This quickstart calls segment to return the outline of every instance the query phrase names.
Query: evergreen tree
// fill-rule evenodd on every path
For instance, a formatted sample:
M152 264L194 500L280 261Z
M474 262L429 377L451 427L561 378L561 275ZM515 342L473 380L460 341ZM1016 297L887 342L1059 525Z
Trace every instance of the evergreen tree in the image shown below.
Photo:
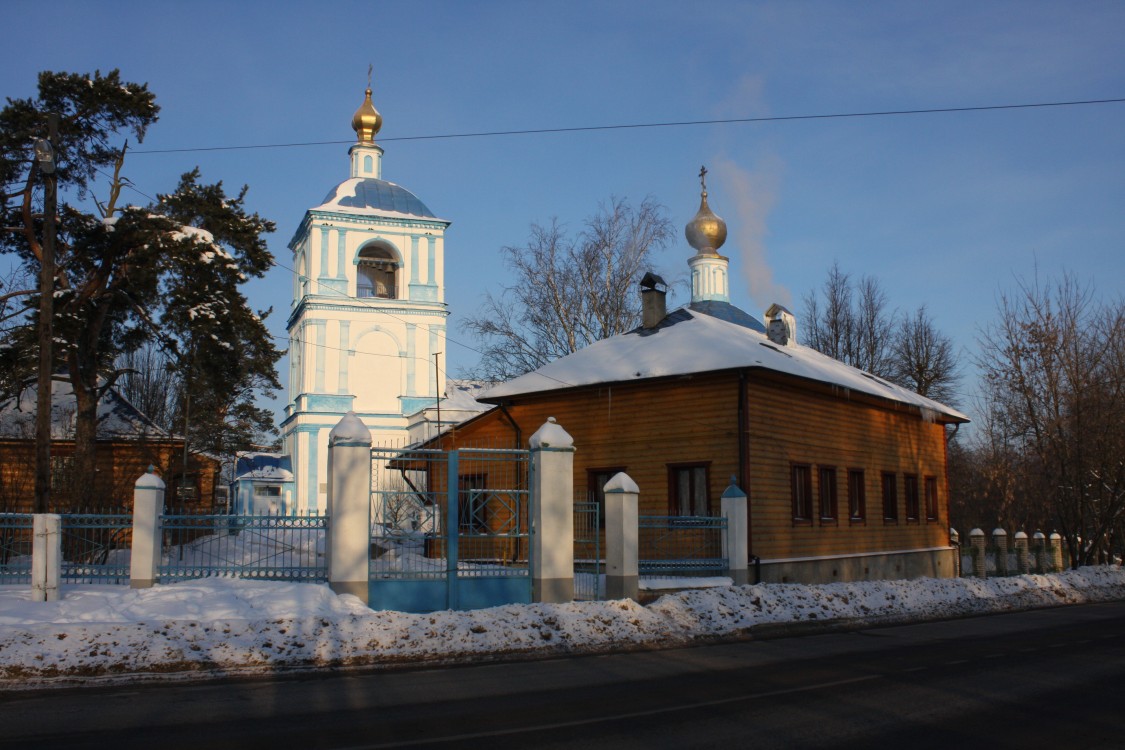
M268 413L254 406L255 393L279 387L274 366L280 356L261 321L265 314L252 311L239 287L250 277L261 277L273 262L262 235L274 230L273 223L245 209L246 188L229 197L220 183L204 184L197 169L183 175L176 189L149 206L117 208L126 144L116 147L111 143L129 132L140 141L160 111L146 85L122 82L117 71L90 76L45 72L40 74L38 99L11 100L0 113L0 184L10 186L3 195L0 251L15 254L31 271L38 273L44 221L31 152L35 139L44 136L47 112L59 113L59 137L56 145L60 199L56 220L55 339L57 370L70 381L77 401L74 468L79 477L94 477L97 401L122 373L115 362L153 342L167 353L171 374L184 382L184 405L192 404L188 438L192 449L224 453L245 447L261 432L272 430ZM9 327L0 343L0 379L8 392L23 385L34 362L37 289L18 292L27 308L21 324ZM82 203L94 190L94 181L112 167L107 199L93 212L83 210ZM79 501L90 500L94 482L86 481Z

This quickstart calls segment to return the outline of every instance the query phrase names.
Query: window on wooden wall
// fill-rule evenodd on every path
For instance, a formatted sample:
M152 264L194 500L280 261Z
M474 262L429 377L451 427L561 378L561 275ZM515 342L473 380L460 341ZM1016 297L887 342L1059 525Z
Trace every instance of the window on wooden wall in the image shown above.
M820 467L818 473L818 503L819 517L821 525L837 525L838 513L837 475L835 467Z
M924 479L925 506L926 518L927 522L936 522L938 518L937 483L937 479L933 476L926 476Z
M883 517L885 523L897 523L899 517L897 499L897 479L895 473L891 472L883 472L881 476L882 484L882 495Z
M811 467L806 464L792 464L791 471L792 515L794 524L811 524L813 508L812 480Z
M918 476L914 474L904 474L904 483L905 505L906 521L909 523L918 523L920 516L920 510Z
M604 528L606 515L604 487L612 477L621 472L625 471L625 467L614 467L612 468L592 468L587 470L587 494L588 502L597 502L599 511L599 528Z
M848 469L848 504L849 524L866 524L866 510L865 473L863 469Z
M688 516L712 516L709 492L709 464L705 463L669 465L669 515Z

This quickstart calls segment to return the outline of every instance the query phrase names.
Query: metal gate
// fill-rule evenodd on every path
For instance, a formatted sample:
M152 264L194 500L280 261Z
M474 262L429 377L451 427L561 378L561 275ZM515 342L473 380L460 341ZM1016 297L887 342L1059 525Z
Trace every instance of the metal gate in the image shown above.
M447 609L471 609L531 601L530 552L530 453L525 450L485 449L440 450L407 448L396 449L372 448L370 606L374 609L425 612Z
M601 556L601 518L600 507L597 501L576 501L574 505L574 595L576 600L589 601L599 600L604 593L604 562Z

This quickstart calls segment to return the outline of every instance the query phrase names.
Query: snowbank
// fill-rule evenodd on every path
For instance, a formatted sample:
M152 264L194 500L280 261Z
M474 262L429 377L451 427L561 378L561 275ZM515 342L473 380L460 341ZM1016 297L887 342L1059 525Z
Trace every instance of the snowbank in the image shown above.
M30 603L28 586L0 586L0 678L6 688L42 686L90 677L225 674L317 667L465 661L516 654L544 655L674 646L717 637L753 637L775 624L846 621L852 624L901 622L1119 599L1125 599L1125 570L1119 567L1094 567L1052 575L1032 575L998 579L928 579L819 585L775 584L701 589L666 595L646 607L629 600L505 606L466 612L445 611L426 615L370 611L355 596L335 596L326 586L214 579L132 590L117 586L75 586L66 588L62 601Z

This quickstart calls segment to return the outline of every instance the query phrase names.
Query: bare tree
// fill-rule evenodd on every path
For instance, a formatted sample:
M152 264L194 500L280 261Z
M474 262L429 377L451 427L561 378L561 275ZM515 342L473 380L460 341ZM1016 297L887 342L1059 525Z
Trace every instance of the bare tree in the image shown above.
M959 376L952 340L937 329L923 304L911 316L889 309L888 296L874 276L865 276L856 281L835 262L820 290L810 290L804 299L804 314L802 318L803 340L806 345L845 363L939 401L952 403Z
M924 304L917 309L914 315L901 317L891 348L891 380L920 394L943 403L954 403L956 399L955 391L959 378L959 368L955 357L953 342L949 337L937 330Z
M127 352L118 358L115 366L122 374L116 386L125 398L163 430L170 433L177 432L176 416L181 411L184 391L180 375L176 371L176 363L159 345L149 342L138 350ZM182 432L183 424L177 425Z
M1119 544L1125 512L1125 303L1095 304L1092 292L1080 286L1070 275L1056 283L1021 283L1016 294L999 298L999 319L982 333L979 363L995 414L1020 454L1021 489L1031 501L1051 510L1057 528L1067 542L1072 567L1106 560Z
M480 310L461 324L483 344L481 359L473 376L500 382L530 371L598 340L630 330L640 322L640 303L635 284L652 263L652 256L668 244L674 233L663 207L648 197L635 208L625 199L611 198L585 225L578 237L570 238L556 219L546 226L533 224L527 246L502 248L505 263L517 279L498 296L488 293Z
M887 296L874 277L864 276L857 283L834 262L818 295L813 289L804 298L805 313L802 322L805 344L834 358L877 376L893 380L893 342L897 318L888 308Z

